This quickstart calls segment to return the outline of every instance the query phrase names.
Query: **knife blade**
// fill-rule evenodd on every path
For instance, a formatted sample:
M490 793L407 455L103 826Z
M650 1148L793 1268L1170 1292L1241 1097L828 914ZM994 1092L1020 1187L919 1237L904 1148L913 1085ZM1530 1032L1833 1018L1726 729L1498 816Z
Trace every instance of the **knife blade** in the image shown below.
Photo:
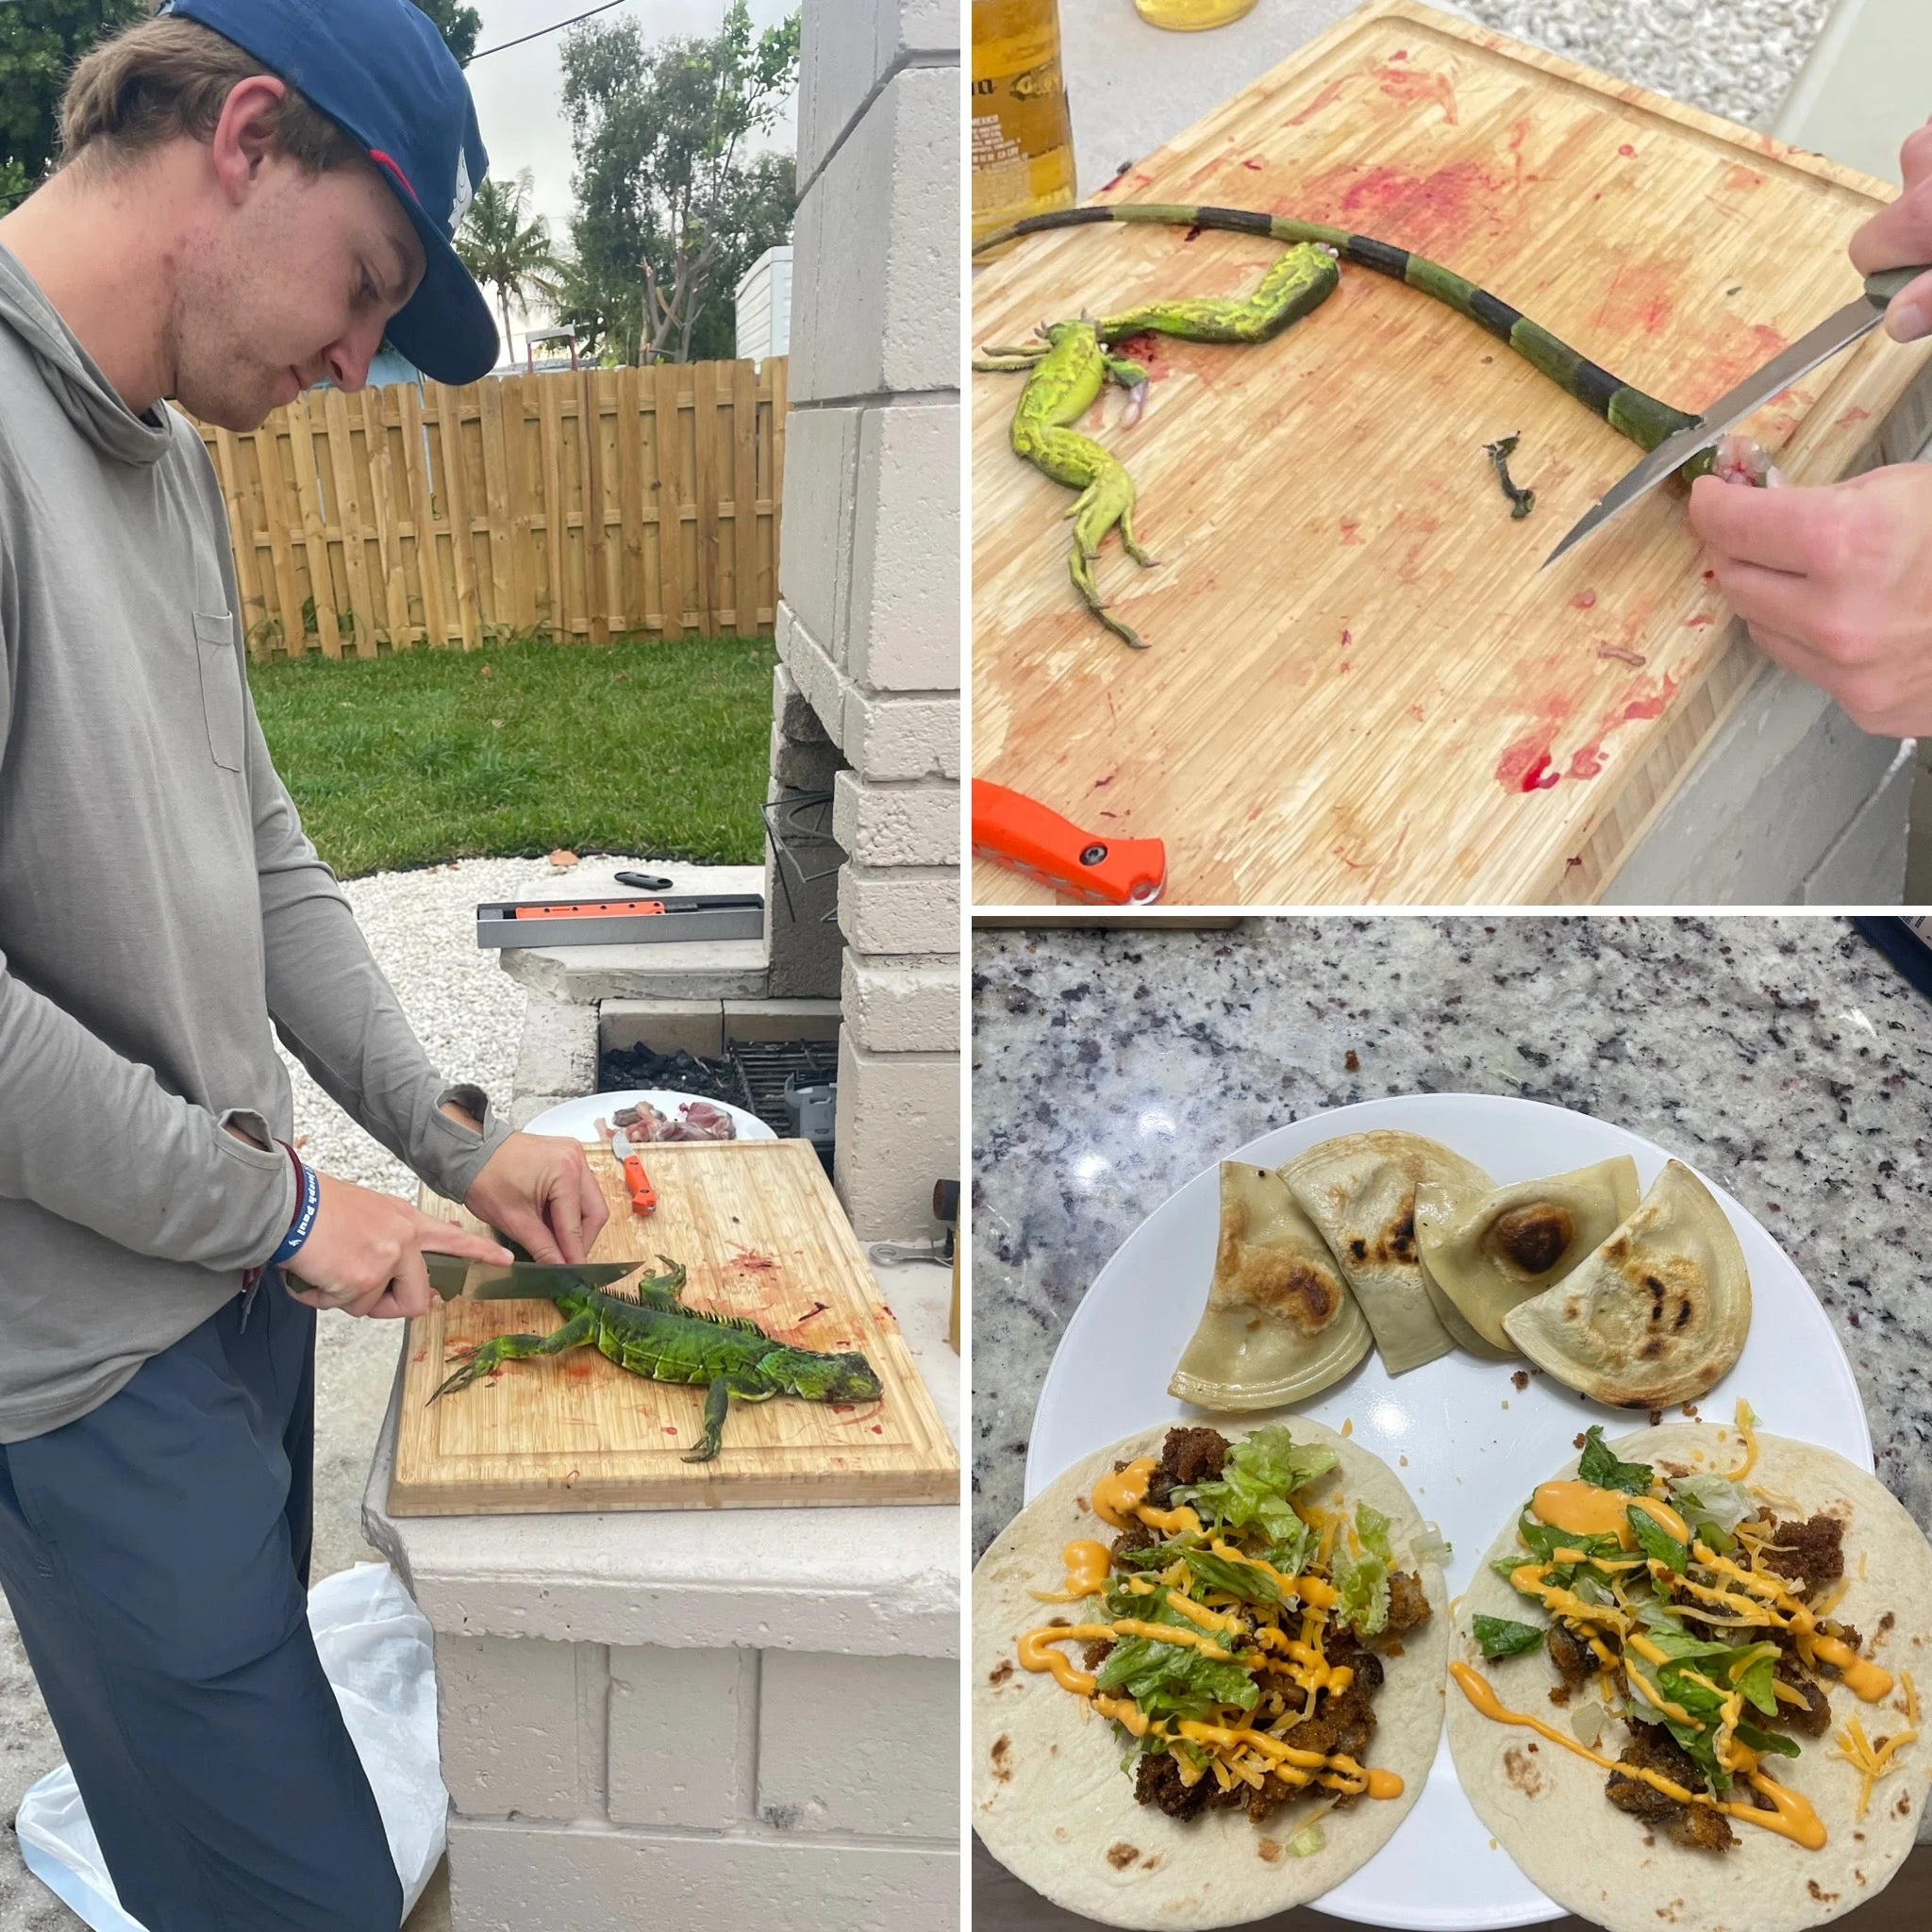
M644 1264L637 1262L550 1265L525 1261L503 1265L469 1261L458 1257L425 1252L424 1257L431 1285L441 1299L550 1299L558 1294L604 1287L635 1273Z
M1867 278L1863 292L1719 399L1696 421L1665 439L1617 483L1564 537L1541 566L1545 569L1594 530L1637 501L1805 375L1878 326L1891 300L1914 279L1932 272L1932 267L1919 266L1887 270Z

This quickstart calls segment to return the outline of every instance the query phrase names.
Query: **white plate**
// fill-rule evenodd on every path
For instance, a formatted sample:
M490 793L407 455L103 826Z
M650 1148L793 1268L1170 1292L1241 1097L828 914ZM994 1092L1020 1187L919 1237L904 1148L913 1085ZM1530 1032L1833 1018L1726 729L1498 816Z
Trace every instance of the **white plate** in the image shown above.
M1452 1596L1466 1589L1481 1555L1541 1477L1574 1455L1574 1436L1595 1422L1612 1438L1645 1424L1643 1415L1599 1406L1540 1374L1519 1392L1509 1379L1519 1363L1480 1360L1459 1351L1391 1379L1374 1350L1349 1377L1292 1410L1341 1428L1391 1465L1455 1547L1447 1576ZM1104 1267L1076 1309L1051 1364L1036 1408L1025 1475L1028 1501L1077 1458L1164 1420L1203 1415L1167 1394L1166 1381L1198 1321L1216 1247L1219 1208L1218 1164L1196 1175L1139 1225ZM1445 1736L1420 1800L1388 1844L1343 1884L1315 1902L1324 1912L1371 1925L1443 1932L1491 1932L1563 1916L1491 1841L1459 1788ZM1870 1471L1873 1451L1861 1400L1843 1352L1812 1291L1770 1234L1713 1180L1701 1174L1733 1224L1744 1252L1754 1296L1752 1327L1738 1367L1697 1403L1705 1420L1728 1423L1739 1396L1747 1396L1767 1430L1825 1446ZM1478 1163L1499 1185L1556 1174L1629 1153L1646 1189L1666 1162L1666 1150L1620 1127L1551 1106L1505 1096L1425 1093L1338 1108L1279 1128L1224 1157L1271 1168L1336 1135L1396 1128L1431 1137Z
M656 1090L627 1090L589 1095L562 1102L530 1121L524 1131L572 1138L591 1145L600 1143L594 1122L628 1106L649 1105L674 1120L679 1105L704 1096ZM733 1117L739 1141L772 1140L779 1138L772 1127L757 1115L729 1102L712 1101Z

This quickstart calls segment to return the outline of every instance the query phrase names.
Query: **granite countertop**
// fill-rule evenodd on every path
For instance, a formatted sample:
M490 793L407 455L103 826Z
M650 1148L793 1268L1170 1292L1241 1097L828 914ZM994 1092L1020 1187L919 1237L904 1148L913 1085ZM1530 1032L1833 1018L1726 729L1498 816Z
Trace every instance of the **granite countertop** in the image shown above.
M978 930L974 936L972 1424L974 1557L1020 1507L1030 1418L1052 1353L1087 1286L1138 1222L1198 1171L1258 1134L1326 1108L1417 1091L1490 1091L1576 1108L1656 1140L1723 1184L1772 1232L1817 1292L1848 1356L1864 1400L1881 1479L1932 1529L1932 1008L1846 922L1814 917L1496 919L1256 919L1224 931Z

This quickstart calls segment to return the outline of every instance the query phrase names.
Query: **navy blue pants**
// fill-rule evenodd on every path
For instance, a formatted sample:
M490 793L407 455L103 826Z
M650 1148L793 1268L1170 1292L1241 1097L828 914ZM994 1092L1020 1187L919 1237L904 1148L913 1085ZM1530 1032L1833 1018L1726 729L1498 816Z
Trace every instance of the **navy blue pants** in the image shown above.
M152 1932L394 1932L403 1900L376 1806L315 1652L305 1613L311 1531L314 1312L291 1299L272 1271L244 1307L240 1297L142 1368L121 1392L77 1422L0 1449L0 1579L124 1907Z

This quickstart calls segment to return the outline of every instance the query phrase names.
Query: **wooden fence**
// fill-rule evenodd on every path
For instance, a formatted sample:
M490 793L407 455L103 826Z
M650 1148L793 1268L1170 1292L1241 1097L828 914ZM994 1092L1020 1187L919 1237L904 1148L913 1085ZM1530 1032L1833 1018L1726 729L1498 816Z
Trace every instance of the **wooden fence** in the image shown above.
M473 648L519 633L596 643L615 637L769 634L774 621L786 394L784 359L744 360L488 378L463 387L397 385L350 395L333 389L310 392L247 435L201 426L225 497L252 655L374 656L425 645Z

